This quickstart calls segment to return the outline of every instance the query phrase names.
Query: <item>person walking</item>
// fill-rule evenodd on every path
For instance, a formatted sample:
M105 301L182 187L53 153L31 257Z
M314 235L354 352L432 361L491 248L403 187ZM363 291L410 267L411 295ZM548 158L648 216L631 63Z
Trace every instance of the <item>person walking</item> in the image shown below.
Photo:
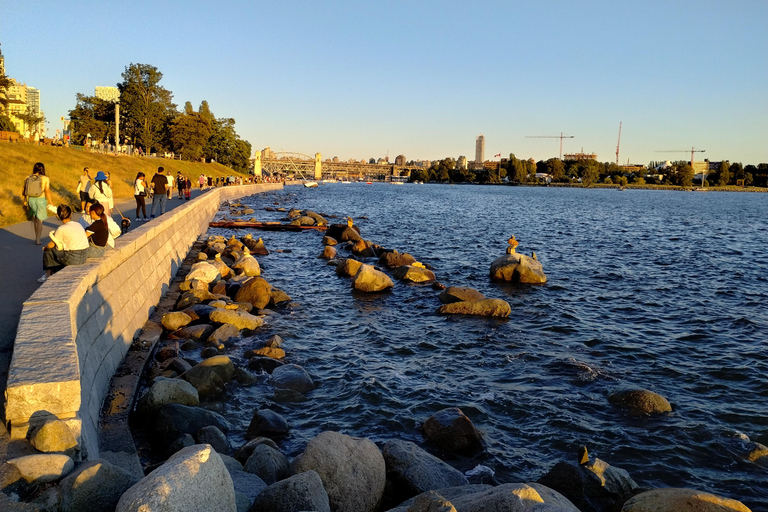
M103 205L107 215L111 217L111 206L113 199L113 192L107 181L108 178L104 172L100 171L97 174L95 182L90 188L89 193L89 197Z
M166 175L167 185L167 199L171 199L172 197L172 193L174 186L174 179L170 172Z
M167 199L168 185L169 187L168 177L164 175L164 167L158 167L158 170L151 180L151 184L153 192L153 199L151 213L151 219L155 218L156 209L159 205L160 215L165 214L165 204Z
M139 171L134 181L134 196L136 203L136 222L143 220L142 219L139 214L140 210L143 212L143 219L145 221L149 220L146 213L146 205L145 200L148 188L145 178L145 174Z
M81 202L81 206L80 211L86 214L85 205L89 198L89 191L91 184L91 178L89 172L89 168L85 167L83 170L83 175L79 179L77 187L76 192L79 196Z
M204 174L201 174L198 181L200 191L202 191L204 187L206 182L206 178Z
M32 220L35 237L35 245L41 245L41 241L43 222L47 217L47 210L48 204L52 204L50 189L50 180L45 174L45 167L43 163L38 162L34 164L32 174L25 179L24 185L22 191L23 205L29 209L29 214Z
M180 172L177 173L176 182L177 190L179 199L182 199L183 197L185 187L186 179Z
M190 179L187 177L185 178L184 195L185 200L190 200L191 196L192 183Z
M51 242L43 248L43 267L46 272L37 282L44 282L54 273L69 265L80 265L86 262L89 244L85 229L77 222L72 222L71 216L72 212L70 207L66 205L60 205L57 209L57 216L63 224L50 233Z

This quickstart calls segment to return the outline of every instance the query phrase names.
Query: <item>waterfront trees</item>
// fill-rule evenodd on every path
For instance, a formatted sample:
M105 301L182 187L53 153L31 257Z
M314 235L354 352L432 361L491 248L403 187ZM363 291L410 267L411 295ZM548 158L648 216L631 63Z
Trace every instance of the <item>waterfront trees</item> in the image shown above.
M181 155L182 159L195 161L200 160L203 155L203 150L208 141L211 136L211 122L198 112L195 112L190 102L186 102L184 112L177 114L170 128L173 151Z
M155 152L161 149L161 139L168 134L168 129L176 113L176 105L172 102L173 96L171 92L160 85L163 75L156 67L145 64L132 64L126 67L122 74L123 82L119 83L121 109L124 116L121 120L123 125L123 132L143 147L147 153Z
M730 167L727 161L721 161L720 164L718 174L718 186L725 186L729 183L731 178L730 173Z
M92 140L102 141L114 132L115 107L114 104L100 99L94 96L88 96L79 93L76 95L77 103L74 109L69 112L71 121L72 139L73 143L78 144L84 144L88 135L91 135Z

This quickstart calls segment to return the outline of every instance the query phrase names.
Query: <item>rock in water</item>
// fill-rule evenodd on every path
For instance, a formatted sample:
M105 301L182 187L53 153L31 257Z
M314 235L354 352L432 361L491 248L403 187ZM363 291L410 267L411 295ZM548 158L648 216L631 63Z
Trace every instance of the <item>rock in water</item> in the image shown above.
M217 309L210 313L210 321L223 324L230 324L239 330L245 329L254 330L260 327L264 324L264 320L260 317L251 314L241 310L233 310L217 308Z
M60 484L61 492L61 512L101 511L114 510L122 494L139 481L138 477L121 468L101 459L95 459L84 463L62 480Z
M370 293L383 291L394 286L390 278L382 272L377 270L372 266L368 265L362 265L360 269L352 280L352 286L354 290Z
M363 265L363 263L357 260L351 259L344 259L336 268L336 274L340 277L354 277L358 272Z
M322 240L322 244L325 246L334 246L338 244L337 240L329 236L325 236Z
M286 457L279 451L265 444L259 444L254 449L244 466L245 471L259 476L268 486L285 478L288 474L289 465Z
M248 302L252 304L255 309L262 309L266 307L270 301L272 288L268 282L262 278L257 277L244 283L238 291L235 297L236 302Z
M331 508L337 512L374 512L378 509L382 499L386 480L386 469L384 459L377 446L370 440L348 436L337 432L323 432L311 440L303 453L294 459L291 470L296 474L311 470L317 472L327 492Z
M394 277L401 280L419 283L426 283L435 281L435 274L431 271L425 268L407 265L396 268L393 272Z
M636 415L647 415L668 412L672 412L671 404L662 396L649 390L641 389L633 389L631 390L624 390L615 392L609 395L609 401L626 410L631 414Z
M304 394L314 389L314 382L305 370L301 366L290 364L278 367L274 369L269 380L270 384L279 389L289 389Z
M260 410L255 410L246 434L246 439L251 439L262 436L269 437L281 437L287 434L290 429L288 422L280 415L268 409L262 409Z
M295 512L300 511L331 512L328 495L318 474L314 471L307 471L278 482L258 494L251 507L250 512Z
M163 406L174 403L189 406L195 406L199 405L199 395L197 389L190 383L185 380L177 379L164 379L156 379L150 388L139 400L137 410L140 414L153 415L157 413Z
M514 253L503 256L493 261L490 268L490 276L493 281L504 281L516 283L535 284L541 284L546 283L547 279L540 262L522 254Z
M329 245L326 245L323 250L323 252L320 256L320 258L328 260L335 258L337 256L337 252L335 248Z
M750 512L749 508L739 501L721 497L708 493L691 489L671 488L664 488L643 492L627 500L622 507L621 512Z
M396 250L384 253L378 260L378 265L391 269L398 268L398 267L411 265L416 261L414 257L407 253L400 253Z
M251 254L262 255L268 255L269 252L266 248L262 238L255 240L250 233L241 239L242 243L248 248Z
M511 313L511 306L505 301L501 299L484 299L475 301L454 302L440 306L437 310L437 314L456 314L477 316L507 318Z
M191 407L178 404L170 404L160 408L154 426L154 437L157 444L168 445L184 434L194 435L202 428L209 425L214 425L225 433L232 427L227 420L217 413L198 407Z
M466 287L448 287L440 293L438 297L441 302L445 304L456 302L469 301L478 301L486 298L482 293L475 289Z
M426 420L422 428L426 437L444 450L455 453L463 453L472 452L482 449L482 438L478 430L467 416L458 408L446 408L436 413Z
M236 512L236 501L233 481L223 461L210 445L194 445L178 451L165 463L125 492L117 505L116 512L148 512L152 511L207 512L213 511L228 512Z

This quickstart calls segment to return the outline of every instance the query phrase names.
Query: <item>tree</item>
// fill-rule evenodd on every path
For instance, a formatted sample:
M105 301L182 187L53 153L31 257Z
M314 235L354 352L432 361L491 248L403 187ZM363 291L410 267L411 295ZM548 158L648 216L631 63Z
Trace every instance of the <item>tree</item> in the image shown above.
M145 64L132 64L128 65L122 74L123 82L119 83L121 109L122 115L121 121L123 132L128 134L139 145L143 146L148 154L159 149L162 141L168 138L170 122L175 116L176 105L172 103L173 94L159 84L163 75L156 67Z
M556 182L560 181L564 178L565 172L565 167L562 161L558 158L551 158L545 162L547 171L546 171L550 176L552 180Z
M239 172L247 173L250 163L251 144L241 139L235 131L235 120L231 118L222 118L216 120L211 129L211 135L207 143L203 149L203 153L206 159L214 161L230 167Z
M72 139L73 143L80 144L84 144L88 134L90 134L93 140L103 140L109 136L114 130L115 106L110 102L105 101L93 96L87 96L79 93L76 95L77 103L74 109L69 111L71 121Z
M718 186L727 186L730 181L731 177L728 162L726 161L721 161L720 163L718 175Z
M577 167L580 179L581 178L583 186L588 187L599 180L599 176L598 163L594 160L585 160L578 163Z
M24 113L15 113L14 116L23 121L26 129L36 129L37 125L44 120L44 116L40 116L36 109L29 109Z
M0 73L0 114L5 115L8 107L9 101L7 97L7 89L13 85L12 80L5 75Z
M17 128L9 117L4 114L0 114L0 131L17 132Z
M694 171L688 162L676 162L670 171L669 178L673 184L683 187L690 187L693 183Z
M197 161L203 156L203 150L211 136L211 127L209 122L199 113L194 111L190 102L186 102L184 112L177 115L170 129L173 151L180 154L182 159L186 160Z

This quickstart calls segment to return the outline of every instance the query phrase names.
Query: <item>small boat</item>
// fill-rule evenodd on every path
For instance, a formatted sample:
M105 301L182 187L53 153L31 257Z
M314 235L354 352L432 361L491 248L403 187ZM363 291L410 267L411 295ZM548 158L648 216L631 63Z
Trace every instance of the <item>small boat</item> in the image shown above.
M371 181L367 181L366 183L367 185L371 185L373 183Z
M335 179L327 179L322 181L323 184L333 183L337 183L337 180Z
M404 182L400 182L396 181L397 182L392 182L393 185L404 185Z
M311 182L306 182L303 184L305 188L314 188L318 187L318 183L313 181L309 181Z

